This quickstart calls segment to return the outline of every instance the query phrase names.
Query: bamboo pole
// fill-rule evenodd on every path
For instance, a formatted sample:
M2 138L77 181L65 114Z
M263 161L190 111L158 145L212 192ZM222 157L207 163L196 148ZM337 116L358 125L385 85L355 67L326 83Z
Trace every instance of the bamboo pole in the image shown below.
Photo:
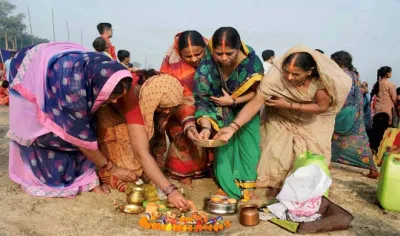
M66 25L67 29L68 41L70 41L70 36L69 29L68 22L67 20Z
M52 17L53 31L53 41L55 42L56 41L55 36L55 30L54 15L54 11L52 7Z
M8 41L7 34L5 31L4 35L5 33L5 49L8 50Z
M31 20L31 18L29 6L28 7L28 14L29 18L30 32L32 46L34 44L33 33L32 25Z

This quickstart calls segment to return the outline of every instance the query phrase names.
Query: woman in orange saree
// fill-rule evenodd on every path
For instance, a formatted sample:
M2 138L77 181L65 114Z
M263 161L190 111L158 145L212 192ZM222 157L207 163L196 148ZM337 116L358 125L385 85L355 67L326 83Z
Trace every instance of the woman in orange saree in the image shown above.
M180 180L181 183L190 185L193 178L198 178L202 177L206 174L210 159L207 150L195 146L191 140L198 140L198 133L196 127L194 114L195 110L193 94L193 89L194 77L196 69L205 54L205 49L207 41L201 34L196 31L185 31L175 36L174 43L168 50L161 66L160 72L172 75L178 79L184 88L184 98L183 102L169 120L168 124L166 128L171 143L166 158L165 163L159 163L160 167L165 169L169 173L172 178Z

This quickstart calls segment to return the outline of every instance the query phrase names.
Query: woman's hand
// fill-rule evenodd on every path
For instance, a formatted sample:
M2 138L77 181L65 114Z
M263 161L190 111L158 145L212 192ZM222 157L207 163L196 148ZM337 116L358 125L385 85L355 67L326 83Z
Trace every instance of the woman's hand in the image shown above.
M220 106L229 106L233 105L234 101L234 99L223 89L222 88L223 96L219 97L217 97L211 96L210 99L215 103Z
M202 130L199 135L199 140L208 140L210 138L211 132L209 129L202 129Z
M212 138L215 140L219 140L228 141L233 135L236 132L232 127L228 126L229 127L225 127L219 130L217 134Z
M190 140L195 141L199 141L200 139L199 134L195 126L192 126L188 128L186 132L186 135Z
M114 164L113 168L108 172L113 175L122 181L129 182L134 182L137 180L137 176L133 171L123 168L119 167Z
M279 108L284 109L290 109L291 105L292 104L285 99L281 97L279 98L272 98L265 101L265 105L271 107Z
M168 200L170 203L181 211L185 211L190 209L190 206L188 202L178 190L176 190L172 192L168 195Z

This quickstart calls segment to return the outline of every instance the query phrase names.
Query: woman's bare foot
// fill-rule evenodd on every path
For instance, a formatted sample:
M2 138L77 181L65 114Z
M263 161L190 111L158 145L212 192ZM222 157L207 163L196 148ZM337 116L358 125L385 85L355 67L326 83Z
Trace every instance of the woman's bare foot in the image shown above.
M366 176L369 178L375 179L379 177L380 175L380 173L376 170L370 169L370 171L368 175Z
M268 188L267 197L267 199L272 199L277 198L275 197L279 194L280 190L279 188Z
M107 194L111 193L111 191L108 185L103 184L98 186L97 186L91 190L92 192L96 193Z
M188 177L190 178L186 178L182 179L179 181L181 184L191 186L192 184L192 178Z

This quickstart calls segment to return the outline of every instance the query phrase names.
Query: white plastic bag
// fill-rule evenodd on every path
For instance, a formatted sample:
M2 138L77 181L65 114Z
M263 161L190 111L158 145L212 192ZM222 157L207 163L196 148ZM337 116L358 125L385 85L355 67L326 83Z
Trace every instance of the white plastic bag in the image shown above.
M282 189L276 198L282 203L286 201L297 203L301 203L313 198L322 196L330 186L332 182L331 178L327 176L319 166L313 164L303 167L299 168L292 174L288 177L286 179Z

